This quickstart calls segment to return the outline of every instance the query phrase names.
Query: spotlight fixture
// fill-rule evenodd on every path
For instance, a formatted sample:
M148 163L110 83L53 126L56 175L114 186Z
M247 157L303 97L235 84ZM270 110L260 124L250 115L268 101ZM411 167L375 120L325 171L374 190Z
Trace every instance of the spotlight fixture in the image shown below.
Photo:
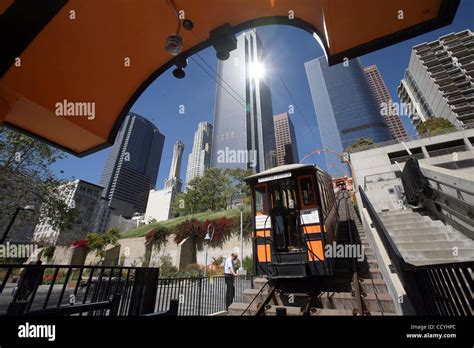
M171 55L176 56L180 54L182 50L183 46L183 42L181 37L177 34L173 34L168 36L165 47L167 52Z
M184 60L179 60L176 64L176 68L174 69L172 73L175 78L181 79L185 77L185 75L186 75L184 70L187 66L187 59L182 59Z
M191 20L187 19L185 19L182 23L183 27L187 30L192 30L194 26L193 22Z
M227 60L230 56L230 51L231 51L237 48L237 40L230 24L227 23L215 29L210 32L210 40L213 46L216 50L216 55L218 59L223 60Z

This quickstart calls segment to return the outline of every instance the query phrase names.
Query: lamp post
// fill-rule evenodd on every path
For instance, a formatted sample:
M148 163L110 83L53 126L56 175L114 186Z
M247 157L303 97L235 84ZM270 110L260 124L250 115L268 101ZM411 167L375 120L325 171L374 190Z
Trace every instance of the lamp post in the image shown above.
M242 272L243 268L243 183L241 180L240 191L241 192L237 192L234 194L237 194L239 199L240 215L240 256L241 260L240 265L239 272Z
M10 230L13 225L18 214L20 210L35 212L35 207L31 205L27 205L29 206L22 207L18 207L15 212L4 233L1 239L0 244L3 244Z
M209 242L213 240L215 229L213 224L212 223L207 226L207 231L206 235L204 239L206 242L205 262L205 277L207 277L207 273L208 257L208 252ZM210 229L212 226L212 232L210 235Z

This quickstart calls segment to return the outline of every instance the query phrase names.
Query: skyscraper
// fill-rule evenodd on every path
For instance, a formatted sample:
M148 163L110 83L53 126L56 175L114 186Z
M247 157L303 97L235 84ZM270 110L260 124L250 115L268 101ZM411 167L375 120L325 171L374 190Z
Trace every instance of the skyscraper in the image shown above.
M413 47L408 67L405 72L404 77L398 89L398 93L408 115L416 128L431 117L440 117L445 118L455 125L474 125L474 106L472 102L474 95L474 62L473 58L474 50L474 35L469 29L461 32L449 34L429 43L423 43Z
M129 218L136 212L145 213L149 190L155 187L157 177L160 164L164 141L165 137L153 123L138 114L130 113L125 119L117 135L115 142L107 159L99 185L105 187L103 196L110 201L110 206L115 209L114 214Z
M286 164L291 164L299 162L298 152L294 127L292 122L288 116L287 112L274 116L274 125L275 131L277 164L278 166Z
M398 111L393 102L389 91L376 65L372 65L363 69L365 72L370 85L379 105L379 108L385 119L385 121L393 138L397 140L408 140L408 135L400 118Z
M369 138L376 142L382 142L392 139L384 119L380 114L378 104L369 84L359 59L352 60L330 67L328 65L325 57L321 57L305 63L305 67L317 119L323 148L341 152L361 138ZM349 171L346 164L342 163L340 158L336 155L326 153L325 158L328 172L335 176L348 175Z
M94 184L81 180L77 179L62 185L61 198L68 207L77 209L79 214L76 218L74 222L68 230L57 231L47 220L38 223L35 228L34 237L34 241L41 241L53 244L65 245L65 244L77 241L85 237L87 233L94 231L95 218L94 214L97 210L101 200L101 196L103 188Z
M210 166L211 145L212 139L212 133L213 129L212 125L208 122L200 122L198 125L197 131L195 132L192 150L188 157L188 161L186 175L186 187L192 179L203 175L206 168Z
M166 220L172 217L172 210L171 206L181 191L182 183L180 176L180 172L183 150L184 152L184 144L179 140L174 144L173 151L173 156L168 179L165 181L163 190L150 190L148 198L148 202L146 207L145 218L146 224L153 220L160 221Z
M272 151L275 151L275 144L273 118L271 95L267 77L264 72L265 68L266 53L256 31L252 30L242 34L237 39L237 48L231 52L228 60L218 62L218 72L220 79L217 87L215 108L211 163L211 167L248 169L258 172L272 167Z
M181 191L182 183L180 176L182 156L184 149L184 144L179 140L174 144L173 151L173 156L168 179L165 182L164 188L170 188L174 187L179 192Z

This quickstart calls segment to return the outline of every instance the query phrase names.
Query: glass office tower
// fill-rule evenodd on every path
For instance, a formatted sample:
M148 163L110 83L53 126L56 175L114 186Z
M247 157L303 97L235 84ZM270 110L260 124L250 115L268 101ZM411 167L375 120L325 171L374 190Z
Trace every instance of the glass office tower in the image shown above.
M135 212L145 213L148 198L149 190L155 188L165 137L153 123L138 114L130 113L124 121L117 135L115 142L107 159L100 181L100 186L104 187L104 197L110 201L110 207L114 208L114 214L126 217L132 217Z
M341 152L361 138L369 138L376 142L388 141L392 139L388 128L380 112L376 98L371 89L359 59L352 60L330 67L328 65L325 57L321 57L305 63L305 67L312 97L322 142L324 148ZM327 170L334 176L350 175L349 168L335 155L325 153Z
M237 48L231 52L228 60L218 62L219 82L217 86L214 121L211 162L211 167L248 169L258 172L271 168L275 161L275 143L271 95L269 87L268 76L265 72L265 64L266 54L256 31L252 30L242 34L237 39Z

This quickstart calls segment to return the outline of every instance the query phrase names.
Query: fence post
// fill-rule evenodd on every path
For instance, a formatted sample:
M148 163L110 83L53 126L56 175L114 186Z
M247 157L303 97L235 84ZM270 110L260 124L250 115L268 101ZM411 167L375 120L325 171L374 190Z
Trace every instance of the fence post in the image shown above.
M201 299L202 291L202 277L199 277L198 290L198 316L202 315L201 314L201 307L202 303Z
M155 309L155 304L157 292L159 272L158 268L136 268L135 276L130 301L129 315L139 315L153 313Z
M180 301L176 299L172 299L170 302L170 306L168 311L167 314L167 315L172 316L178 316L179 302Z

